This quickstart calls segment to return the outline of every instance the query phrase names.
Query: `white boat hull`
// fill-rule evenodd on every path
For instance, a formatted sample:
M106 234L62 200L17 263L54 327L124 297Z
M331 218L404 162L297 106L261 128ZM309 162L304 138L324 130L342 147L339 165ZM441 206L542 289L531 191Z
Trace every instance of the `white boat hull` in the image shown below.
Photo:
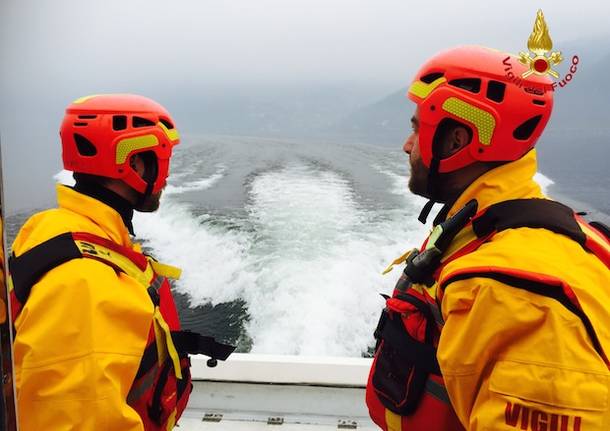
M206 430L239 431L243 430L314 431L345 429L377 429L368 416L365 400L365 386L372 359L364 358L341 358L234 354L225 362L220 362L214 369L206 366L207 357L199 356L192 357L192 370L194 385L188 407L179 423L181 430Z

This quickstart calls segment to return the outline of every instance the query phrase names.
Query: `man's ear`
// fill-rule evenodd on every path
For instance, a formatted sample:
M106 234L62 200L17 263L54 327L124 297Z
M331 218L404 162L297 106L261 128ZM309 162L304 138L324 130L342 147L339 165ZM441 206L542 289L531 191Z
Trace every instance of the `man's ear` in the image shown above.
M130 157L130 166L133 170L137 172L140 177L144 174L145 165L140 154L135 154Z
M446 153L445 157L448 157L456 153L463 148L469 144L471 139L469 134L465 127L457 126L450 132L448 142L446 142Z

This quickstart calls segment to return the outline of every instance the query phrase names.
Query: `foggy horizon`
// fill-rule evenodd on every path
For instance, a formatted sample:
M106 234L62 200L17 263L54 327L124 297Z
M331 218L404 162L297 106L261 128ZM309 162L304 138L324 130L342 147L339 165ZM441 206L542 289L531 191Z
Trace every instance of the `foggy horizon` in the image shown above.
M280 130L279 136L295 134L343 119L359 109L379 101L407 85L420 64L436 52L457 45L480 44L511 52L525 50L538 7L543 9L555 45L568 57L576 46L584 64L592 64L610 53L610 35L607 25L610 15L610 3L578 2L578 15L573 2L557 1L494 3L478 0L411 5L397 0L376 2L339 0L316 0L289 2L274 0L218 2L206 1L132 1L80 2L68 0L38 2L9 0L0 5L0 50L2 57L0 124L7 214L54 202L52 175L61 169L61 149L57 132L66 105L79 96L107 92L141 93L163 103L174 116L183 136L227 131ZM251 113L260 111L268 123L257 128ZM281 129L282 121L293 128L285 133Z

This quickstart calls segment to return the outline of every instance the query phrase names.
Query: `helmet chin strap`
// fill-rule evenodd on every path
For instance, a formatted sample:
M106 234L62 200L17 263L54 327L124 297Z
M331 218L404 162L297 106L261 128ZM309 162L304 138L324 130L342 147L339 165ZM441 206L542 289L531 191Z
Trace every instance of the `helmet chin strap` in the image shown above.
M435 197L437 196L438 188L438 172L440 163L439 159L433 156L431 161L429 170L428 174L427 189L427 193L430 198L421 211L417 219L423 224L425 224L430 213L433 207L436 202Z
M138 200L135 206L137 208L142 206L148 199L152 194L153 189L158 175L158 167L157 160L155 155L151 153L142 153L141 156L144 162L144 172L142 178L146 183L147 185L144 193L138 193Z

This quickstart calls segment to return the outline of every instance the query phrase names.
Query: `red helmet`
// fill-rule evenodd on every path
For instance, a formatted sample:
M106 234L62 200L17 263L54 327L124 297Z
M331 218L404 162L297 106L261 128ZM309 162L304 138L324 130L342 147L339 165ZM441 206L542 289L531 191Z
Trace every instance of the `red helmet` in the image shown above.
M130 155L142 152L153 152L156 158L157 170L156 178L149 179L152 185L151 193L156 193L164 187L169 173L169 162L173 147L179 143L179 134L170 115L163 106L146 97L128 94L89 95L76 100L67 107L60 131L62 145L64 169L76 172L120 179L140 193L147 193L148 184L130 166Z
M426 62L417 73L408 91L408 97L419 105L419 144L422 160L429 168L434 157L433 150L434 135L438 125L447 117L472 127L473 135L470 144L451 156L438 161L438 172L444 173L457 170L477 161L510 161L518 159L533 148L550 117L553 103L551 79L534 73L525 78L520 77L529 69L519 62L519 57L488 48L476 46L465 46L451 49L438 54Z

